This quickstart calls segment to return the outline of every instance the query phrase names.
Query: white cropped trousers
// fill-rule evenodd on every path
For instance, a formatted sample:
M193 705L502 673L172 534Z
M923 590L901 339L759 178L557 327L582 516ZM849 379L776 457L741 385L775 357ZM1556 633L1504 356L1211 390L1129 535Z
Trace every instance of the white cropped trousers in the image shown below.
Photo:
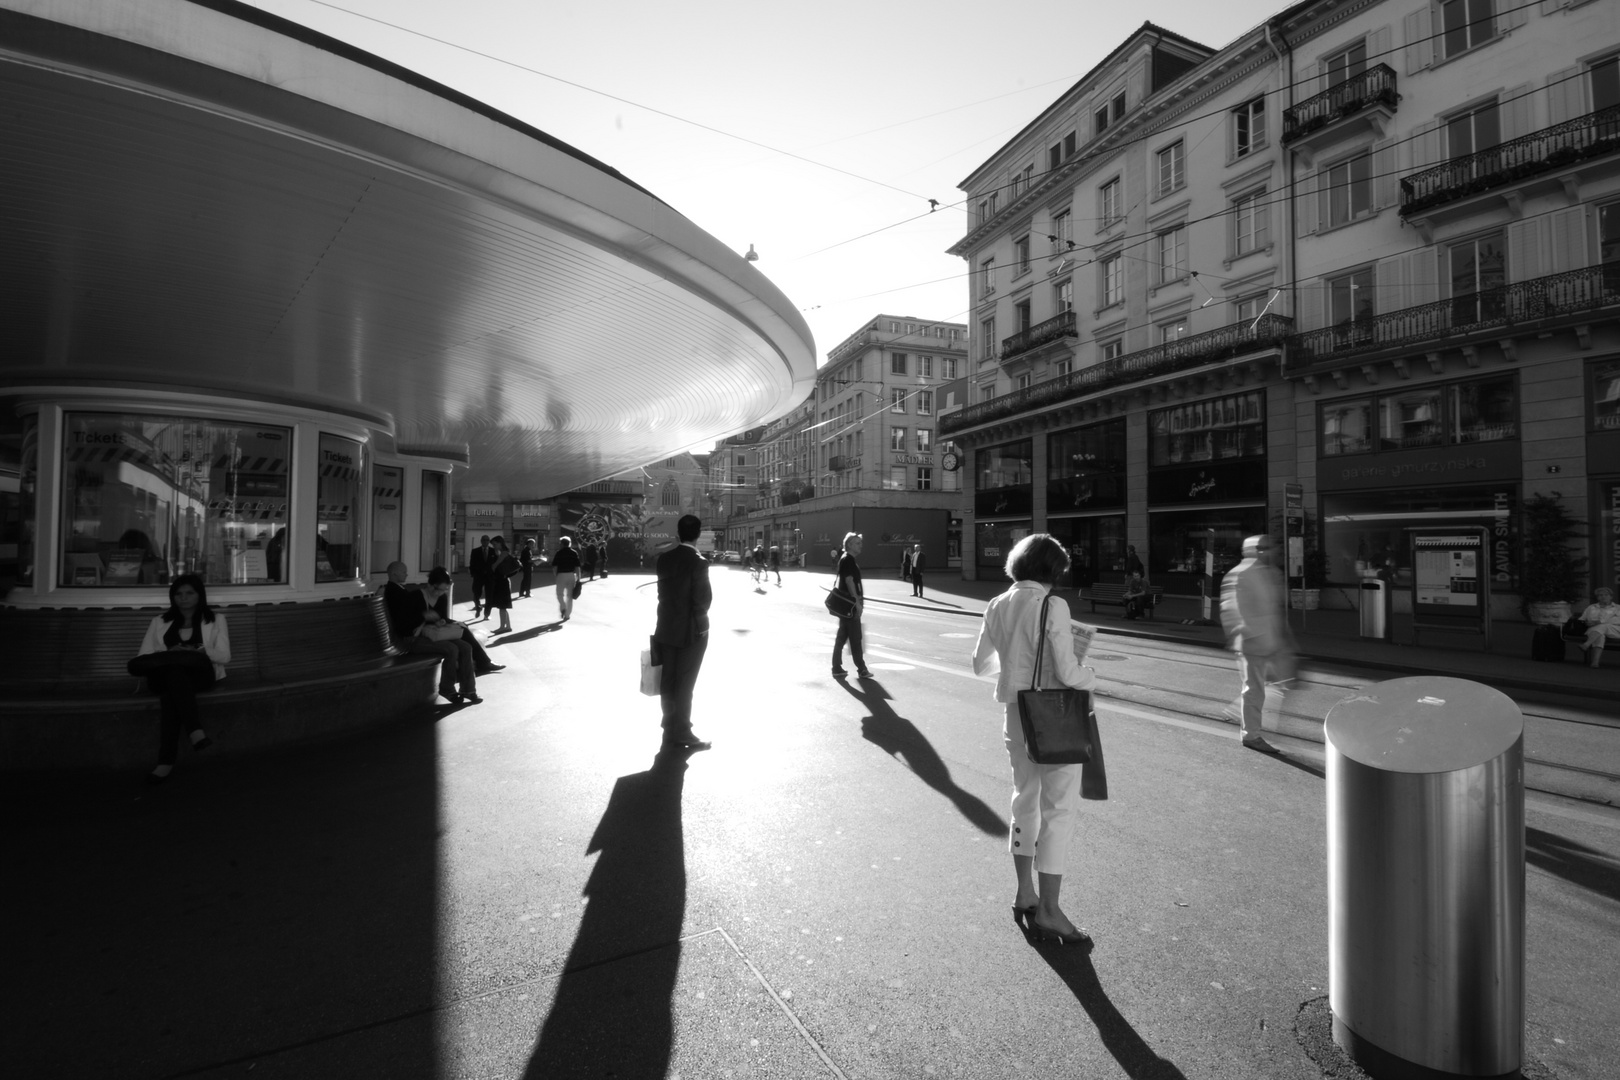
M1016 701L1005 704L1004 739L1013 772L1009 850L1013 855L1033 856L1037 873L1062 875L1065 871L1067 854L1077 821L1077 807L1083 766L1077 765L1039 765L1029 759L1023 735L1018 706Z

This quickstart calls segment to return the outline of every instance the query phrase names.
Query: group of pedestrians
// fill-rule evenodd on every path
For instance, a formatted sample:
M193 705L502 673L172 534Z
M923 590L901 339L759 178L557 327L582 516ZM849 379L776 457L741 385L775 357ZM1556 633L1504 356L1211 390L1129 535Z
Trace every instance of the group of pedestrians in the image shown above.
M531 597L535 568L546 566L548 559L538 550L534 538L525 539L515 554L511 552L504 537L484 535L469 556L468 563L475 619L489 620L492 613L498 613L499 621L496 634L511 633L510 613L513 603L512 578L518 576L517 598ZM606 547L592 543L576 548L571 537L563 536L550 562L553 571L560 621L568 621L572 616L574 603L584 582L607 576Z

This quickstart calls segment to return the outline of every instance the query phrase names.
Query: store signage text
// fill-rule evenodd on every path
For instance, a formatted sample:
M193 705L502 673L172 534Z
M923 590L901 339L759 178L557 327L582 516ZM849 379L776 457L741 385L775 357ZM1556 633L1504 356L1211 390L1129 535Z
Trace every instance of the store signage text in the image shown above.
M895 454L893 459L895 463L904 464L929 465L933 463L932 457L927 455L902 454Z
M1512 562L1511 555L1509 496L1507 492L1498 492L1493 495L1494 522L1492 527L1494 575L1497 582L1506 584L1511 581Z
M354 461L351 455L329 450L323 450L322 455L324 460L330 463L352 466Z
M1399 479L1425 474L1439 474L1479 470L1485 470L1489 465L1484 457L1467 457L1436 461L1405 463L1390 465L1370 465L1346 467L1340 470L1340 476L1344 479L1380 478Z

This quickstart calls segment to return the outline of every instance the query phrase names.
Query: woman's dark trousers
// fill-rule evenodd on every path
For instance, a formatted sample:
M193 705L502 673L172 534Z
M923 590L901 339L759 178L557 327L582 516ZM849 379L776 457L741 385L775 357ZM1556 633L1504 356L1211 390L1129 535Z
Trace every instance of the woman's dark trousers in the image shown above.
M838 619L838 628L832 660L833 670L842 668L842 657L845 641L849 644L852 660L857 671L866 670L863 655L862 628L859 616Z
M173 765L176 760L181 732L189 733L201 728L196 696L198 692L212 687L215 681L215 673L211 664L205 667L172 669L152 673L147 678L148 686L160 696L161 714L159 764Z

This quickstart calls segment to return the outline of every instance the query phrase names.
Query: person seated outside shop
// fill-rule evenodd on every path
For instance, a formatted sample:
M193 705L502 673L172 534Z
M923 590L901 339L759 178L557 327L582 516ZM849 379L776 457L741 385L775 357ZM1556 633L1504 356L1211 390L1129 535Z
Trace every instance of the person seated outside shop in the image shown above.
M201 724L196 694L214 686L226 673L225 665L231 661L231 645L225 615L214 612L207 602L205 581L197 574L180 574L169 587L170 607L150 622L136 657L129 662L129 673L146 679L148 688L161 697L159 763L148 776L148 783L161 783L168 778L176 761L180 733L185 730L195 751L203 751L213 744Z
M1127 580L1122 598L1124 602L1124 615L1126 619L1138 619L1152 607L1149 592L1141 574L1132 572Z
M482 699L476 694L476 675L474 654L470 645L459 635L446 640L436 640L428 626L428 603L422 591L405 588L410 573L404 562L394 561L387 566L388 580L383 589L384 601L392 636L396 645L408 653L438 656L441 660L439 676L439 694L455 705L465 701L478 705Z
M460 627L460 640L467 642L473 650L476 674L481 675L504 669L505 665L494 663L468 626L453 619L451 615L452 579L448 570L441 566L431 570L422 592L427 604L427 610L424 621L426 626Z
M1583 611L1580 617L1585 629L1583 648L1588 666L1594 668L1601 666L1602 653L1607 641L1620 639L1620 604L1615 603L1613 590L1607 587L1600 587L1594 591L1594 602Z

